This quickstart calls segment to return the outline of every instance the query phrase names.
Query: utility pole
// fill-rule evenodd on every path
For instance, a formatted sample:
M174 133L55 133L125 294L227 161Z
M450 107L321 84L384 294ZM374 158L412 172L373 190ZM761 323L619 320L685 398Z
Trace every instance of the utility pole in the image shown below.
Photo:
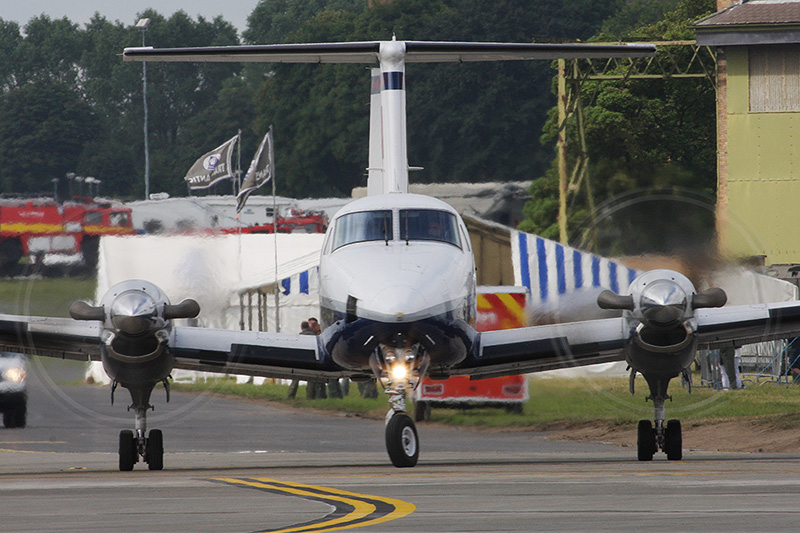
M144 115L144 143L145 165L145 200L149 199L150 192L149 175L149 156L148 133L148 116L147 93L147 85L146 62L142 62L143 72L143 93ZM146 47L145 40L145 34L150 24L150 18L142 18L137 22L136 26L142 33L142 47Z
M559 237L560 243L564 245L568 244L567 227L567 195L568 193L566 139L566 118L567 120L566 103L567 96L566 89L566 80L565 73L566 63L564 59L558 59L558 76L557 80L558 90L557 108L558 112L558 132L557 143L559 186L559 210L558 215Z

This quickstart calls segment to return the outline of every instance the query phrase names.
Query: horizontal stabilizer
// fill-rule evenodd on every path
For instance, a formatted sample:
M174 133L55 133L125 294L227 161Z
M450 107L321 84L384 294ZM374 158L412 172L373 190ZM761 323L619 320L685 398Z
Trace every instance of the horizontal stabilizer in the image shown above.
M286 44L156 49L151 47L126 48L123 53L125 61L197 62L267 62L290 63L378 63L381 41L353 42ZM497 43L405 41L405 62L451 62L517 60L550 60L560 58L592 57L640 57L654 54L656 49L652 44L560 44L538 43Z

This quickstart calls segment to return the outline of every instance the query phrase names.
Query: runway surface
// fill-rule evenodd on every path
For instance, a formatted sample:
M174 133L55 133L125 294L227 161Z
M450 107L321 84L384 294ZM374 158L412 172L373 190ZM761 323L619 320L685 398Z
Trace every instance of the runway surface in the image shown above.
M150 531L338 531L358 528L362 531L746 531L797 531L800 521L796 507L800 486L800 454L726 454L686 451L682 462L669 462L659 456L651 464L635 461L635 450L596 443L554 442L534 433L493 433L420 425L421 461L413 470L392 468L383 447L383 422L337 416L323 416L215 398L174 393L171 404L164 404L163 389L153 393L157 406L149 425L165 432L165 471L152 472L139 463L133 472L117 472L117 432L132 425L132 415L126 412L127 390L117 390L117 403L111 407L107 387L76 385L79 367L50 363L32 373L28 428L0 431L0 528L4 531L90 531L107 529Z

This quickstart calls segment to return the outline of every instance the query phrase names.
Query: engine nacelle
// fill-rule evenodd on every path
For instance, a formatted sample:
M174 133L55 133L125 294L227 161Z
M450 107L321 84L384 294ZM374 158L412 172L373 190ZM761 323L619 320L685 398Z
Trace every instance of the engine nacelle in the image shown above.
M163 343L168 337L168 330L171 320L179 318L194 318L199 314L200 308L196 301L189 299L173 306L162 290L152 283L141 280L129 280L117 284L110 288L103 297L99 306L93 306L83 302L75 302L70 308L70 315L77 320L92 320L103 321L104 327L103 338L106 354L111 359L124 363L144 363L160 358L164 350ZM104 367L107 362L104 357Z
M628 295L620 295L605 290L598 298L598 304L601 308L622 310L632 337L626 356L632 367L642 372L654 372L675 375L690 364L696 349L695 335L697 327L694 312L695 308L720 307L726 303L726 294L716 287L697 295L694 285L686 276L672 270L653 270L640 275L631 283Z

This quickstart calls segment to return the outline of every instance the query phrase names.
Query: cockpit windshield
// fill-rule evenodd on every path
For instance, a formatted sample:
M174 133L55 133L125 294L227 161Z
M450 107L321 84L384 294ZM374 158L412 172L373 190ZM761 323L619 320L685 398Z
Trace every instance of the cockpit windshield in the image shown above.
M341 217L336 220L332 244L333 250L346 245L359 242L382 240L387 241L393 239L392 210L381 210L379 211L368 211L351 213Z
M461 248L456 217L451 213L435 210L400 210L400 240L433 240L446 242Z

